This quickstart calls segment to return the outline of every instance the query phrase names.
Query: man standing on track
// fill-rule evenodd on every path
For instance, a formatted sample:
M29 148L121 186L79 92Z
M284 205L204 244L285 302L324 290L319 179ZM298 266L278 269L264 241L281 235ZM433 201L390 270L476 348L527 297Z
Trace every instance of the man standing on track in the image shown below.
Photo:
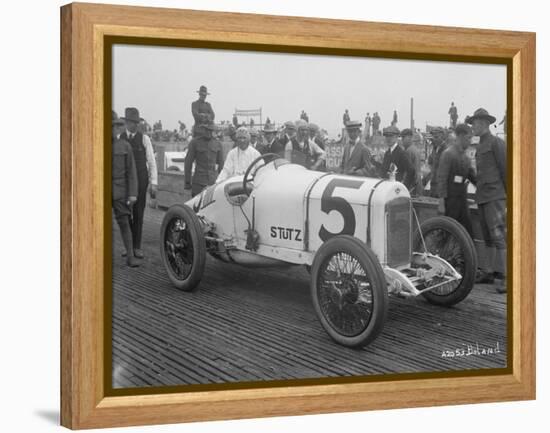
M157 167L152 144L149 136L138 131L138 126L141 120L138 109L133 107L126 107L124 120L126 125L126 130L120 136L120 138L129 142L132 148L137 171L138 183L138 191L137 200L133 207L132 212L131 224L133 244L133 252L129 251L126 254L133 254L138 258L144 257L141 247L143 224L144 213L146 202L146 197L148 188L151 198L155 198L157 190Z

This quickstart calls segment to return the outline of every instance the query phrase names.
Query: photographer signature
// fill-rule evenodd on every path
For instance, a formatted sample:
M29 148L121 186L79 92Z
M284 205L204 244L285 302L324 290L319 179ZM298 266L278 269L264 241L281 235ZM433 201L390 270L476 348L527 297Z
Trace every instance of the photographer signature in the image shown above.
M475 344L463 344L464 347L451 350L444 350L440 353L442 358L451 358L473 356L489 356L498 354L502 353L500 346L498 341L494 346L483 346L476 342Z

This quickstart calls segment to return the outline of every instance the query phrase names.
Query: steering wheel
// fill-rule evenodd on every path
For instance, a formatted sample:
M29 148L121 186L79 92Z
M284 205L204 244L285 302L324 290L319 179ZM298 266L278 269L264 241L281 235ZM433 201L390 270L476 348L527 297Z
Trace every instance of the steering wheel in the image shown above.
M250 196L250 192L247 188L247 183L253 180L257 172L261 166L256 169L249 180L248 177L253 167L261 160L263 160L265 164L271 162L276 159L281 158L280 155L273 153L267 153L262 155L261 155L255 159L251 163L247 168L243 177L243 190L247 196Z

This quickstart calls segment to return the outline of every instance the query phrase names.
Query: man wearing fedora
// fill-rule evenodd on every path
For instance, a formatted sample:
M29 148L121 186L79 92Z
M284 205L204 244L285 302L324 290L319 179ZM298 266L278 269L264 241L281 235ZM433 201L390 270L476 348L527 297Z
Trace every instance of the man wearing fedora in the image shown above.
M138 108L133 107L126 107L124 118L126 129L120 136L120 138L129 142L132 148L134 159L136 165L138 181L138 189L137 200L132 209L131 225L133 244L133 254L138 258L144 258L141 247L144 214L145 208L147 191L149 190L151 198L155 198L157 190L157 167L152 144L148 135L141 133L138 129L138 125L143 119L140 117ZM127 251L128 255L132 254L132 251Z
M132 207L137 200L138 190L138 178L131 145L125 140L118 138L122 132L125 124L124 119L119 119L117 113L112 110L112 207L121 235L126 251L133 251L133 244L130 220L132 213ZM131 267L137 267L139 264L133 254L127 254L127 264Z
M340 167L340 172L343 174L355 176L376 177L376 168L373 162L372 156L368 148L361 141L361 128L362 124L358 121L349 121L346 125L346 129L349 140L345 146Z
M273 153L277 154L281 156L284 154L284 148L279 142L276 137L277 133L277 128L271 123L266 123L263 129L264 139L264 143L260 145L257 149L260 153L260 154Z
M192 139L189 144L184 166L185 184L185 189L191 189L192 196L199 194L204 188L215 183L216 179L224 164L223 157L223 152L221 143L213 137L213 133L216 129L215 125L210 123L198 125L197 130L197 136ZM193 163L195 163L195 169L192 177L192 171Z
M195 121L195 125L193 127L193 137L195 137L199 131L198 126L204 124L210 124L214 122L215 115L210 103L206 101L206 96L210 95L207 90L207 87L202 84L197 92L199 95L199 99L193 102L191 108L193 117Z
M384 178L388 178L392 169L392 165L397 168L397 172L395 178L398 181L403 183L409 190L415 186L416 180L415 171L405 152L398 142L400 131L394 124L383 129L383 133L387 147L388 147L384 155L381 170L381 176Z
M497 284L497 292L502 293L506 292L507 229L506 216L507 211L506 202L507 197L506 186L507 175L506 170L506 143L501 139L491 134L490 125L496 121L495 117L489 114L487 110L480 108L474 112L473 116L468 116L467 123L472 125L473 133L480 138L476 150L476 161L477 181L476 200L479 210L481 230L485 242L487 254L487 264L478 278L478 282Z

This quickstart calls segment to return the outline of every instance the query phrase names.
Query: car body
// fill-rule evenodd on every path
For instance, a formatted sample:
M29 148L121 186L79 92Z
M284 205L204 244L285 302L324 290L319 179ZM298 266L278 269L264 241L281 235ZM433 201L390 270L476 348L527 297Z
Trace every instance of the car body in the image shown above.
M245 175L235 176L207 188L185 204L186 214L181 214L182 208L167 212L166 220L181 218L178 230L197 226L197 239L204 237L205 251L219 260L251 267L305 265L311 270L314 304L324 327L336 341L349 346L365 345L382 329L380 323L369 333L359 331L360 325L346 337L344 320L340 325L331 324L330 314L337 323L347 307L370 299L371 308L365 308L381 322L385 321L388 294L410 297L424 294L429 301L443 305L450 305L464 299L473 284L470 267L475 267L475 250L472 242L459 225L445 217L439 217L431 226L437 246L443 229L462 242L460 249L461 265L458 270L440 254L427 250L421 230L415 230L416 220L408 190L403 184L394 180L360 177L313 171L279 158L262 165L260 161L250 166ZM190 283L180 274L180 279L174 277L174 265L178 256L174 251L184 252L186 245L198 245L197 241L173 242L179 235L169 229L169 223L165 220L161 234L161 250L170 276L176 286L188 290L194 288L200 280L196 278ZM344 269L352 264L359 270L352 276ZM254 173L252 182L244 178L250 173ZM362 287L371 294L362 298ZM331 305L323 312L323 302ZM345 262L341 271L334 268ZM462 273L468 271L468 282ZM196 217L189 215L191 209Z

